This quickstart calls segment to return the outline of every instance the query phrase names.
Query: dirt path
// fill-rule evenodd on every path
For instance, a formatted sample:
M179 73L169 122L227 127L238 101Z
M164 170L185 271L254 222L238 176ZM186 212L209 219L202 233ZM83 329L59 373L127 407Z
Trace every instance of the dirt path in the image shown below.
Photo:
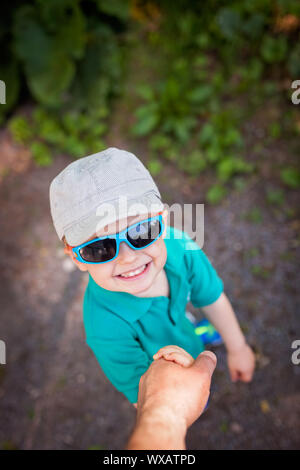
M70 160L64 157L56 158L52 167L44 169L29 164L6 175L0 184L0 221L2 240L0 247L1 279L0 288L1 310L0 338L6 341L8 363L0 368L0 448L39 449L86 449L90 448L117 449L123 448L134 422L135 410L108 382L85 343L82 319L82 300L87 279L82 273L75 271L65 257L52 225L49 212L48 191L50 181ZM253 381L250 385L231 383L227 372L224 347L216 351L219 360L213 383L213 392L209 410L192 427L188 435L188 447L192 449L294 449L299 447L299 430L300 394L299 389L300 367L291 363L291 342L300 338L298 311L298 293L299 239L295 235L300 223L274 210L265 201L266 179L255 177L248 181L244 191L232 190L227 199L218 207L205 207L205 239L204 248L224 280L226 292L232 301L245 333L257 352L258 368ZM200 178L191 186L190 181L171 166L166 165L157 181L165 203L203 203L205 179ZM112 129L108 141L109 145L119 146L135 152L147 161L141 145L122 137L120 118ZM285 196L287 207L296 207L295 195L292 191ZM261 220L252 221L247 216L255 208L259 208Z

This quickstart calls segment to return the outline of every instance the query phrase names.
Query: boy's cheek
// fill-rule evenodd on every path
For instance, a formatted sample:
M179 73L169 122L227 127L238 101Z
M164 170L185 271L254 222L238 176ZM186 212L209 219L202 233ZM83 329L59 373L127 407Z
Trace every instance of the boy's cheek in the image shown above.
M70 248L68 247L64 247L64 253L69 256L72 261L80 271L84 272L88 270L87 265L84 263L79 262L74 256Z
M88 268L87 270L93 279L98 285L102 287L107 288L108 285L113 277L113 267L104 266L98 265L88 265L87 264Z
M152 253L149 252L149 255L156 260L157 264L164 265L166 261L167 257L167 252L165 244L163 240L160 240L160 243L155 246L155 243L153 244ZM149 250L151 247L150 245Z

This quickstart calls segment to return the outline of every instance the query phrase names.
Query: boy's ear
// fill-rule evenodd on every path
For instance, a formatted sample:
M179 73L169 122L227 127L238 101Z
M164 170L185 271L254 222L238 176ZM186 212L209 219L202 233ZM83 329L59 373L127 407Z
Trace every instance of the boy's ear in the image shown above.
M85 272L88 270L87 265L84 263L79 262L81 261L76 260L72 251L72 247L70 247L64 240L64 253L70 256L70 257L76 266L80 271Z

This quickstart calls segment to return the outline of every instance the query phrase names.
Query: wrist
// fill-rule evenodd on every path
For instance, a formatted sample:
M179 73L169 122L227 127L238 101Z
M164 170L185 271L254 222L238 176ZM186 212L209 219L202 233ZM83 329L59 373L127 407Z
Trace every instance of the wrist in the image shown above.
M241 352L247 345L247 343L245 337L244 337L240 339L240 341L235 342L228 345L226 345L227 353L230 354L237 354Z
M134 449L154 449L158 450L163 449L175 450L185 449L185 439L187 427L184 419L181 419L166 406L160 406L155 408L148 407L150 408L138 412L136 427L134 432L129 442L129 448Z

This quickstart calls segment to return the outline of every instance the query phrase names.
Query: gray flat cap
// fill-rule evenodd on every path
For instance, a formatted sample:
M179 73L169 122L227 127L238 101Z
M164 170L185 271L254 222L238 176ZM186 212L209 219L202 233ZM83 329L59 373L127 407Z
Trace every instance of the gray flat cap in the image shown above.
M50 204L52 219L58 236L61 240L65 236L67 242L72 246L76 246L86 241L105 225L128 216L162 211L164 208L159 191L149 172L139 159L132 153L115 148L109 148L101 152L82 158L71 163L52 180L50 187Z

